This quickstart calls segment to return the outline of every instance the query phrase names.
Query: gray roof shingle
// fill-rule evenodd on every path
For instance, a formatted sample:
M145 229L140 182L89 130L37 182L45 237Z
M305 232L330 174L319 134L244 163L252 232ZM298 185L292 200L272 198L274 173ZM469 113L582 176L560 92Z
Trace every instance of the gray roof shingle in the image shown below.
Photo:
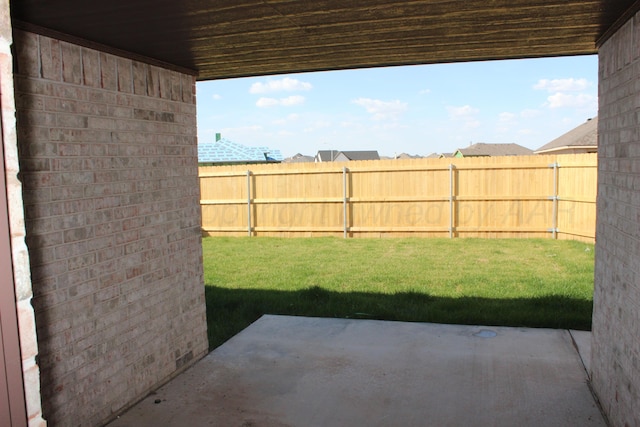
M316 160L325 162L337 160L341 155L345 157L349 160L380 160L380 157L378 151L374 150L348 151L330 150L319 150L316 156Z
M304 155L300 153L297 153L297 154L291 157L285 158L282 163L299 163L314 162L315 160L313 156Z
M368 151L342 151L340 152L350 160L379 160L380 158L378 152L374 150Z
M563 150L573 148L597 148L597 137L598 117L596 116L548 143L544 145L535 151L536 154L540 154L551 153L555 151Z
M458 149L454 155L455 157L459 152L463 157L484 156L509 156L528 155L532 155L533 151L527 148L514 143L499 144L489 143L477 143L465 148Z

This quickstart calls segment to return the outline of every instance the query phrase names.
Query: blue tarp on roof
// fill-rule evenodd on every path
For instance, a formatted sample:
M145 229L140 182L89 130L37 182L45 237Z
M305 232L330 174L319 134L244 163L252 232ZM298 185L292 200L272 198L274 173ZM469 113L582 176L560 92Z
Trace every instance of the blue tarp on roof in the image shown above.
M251 147L236 143L223 138L215 142L198 143L198 162L200 163L246 162L282 161L283 157L279 150L266 147Z

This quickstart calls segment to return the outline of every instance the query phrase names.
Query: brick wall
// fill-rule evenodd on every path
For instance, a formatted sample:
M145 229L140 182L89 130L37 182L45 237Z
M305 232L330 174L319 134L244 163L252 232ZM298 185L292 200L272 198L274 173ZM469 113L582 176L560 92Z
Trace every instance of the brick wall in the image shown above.
M599 174L597 215L595 285L592 346L592 383L605 411L614 426L640 426L640 126L640 13L628 22L599 48Z
M10 232L11 262L13 270L13 282L15 290L22 368L26 409L26 418L30 427L38 427L46 425L41 415L40 383L39 369L35 359L38 352L33 308L31 304L32 298L32 289L29 268L29 259L25 239L24 212L22 198L22 186L18 178L19 170L16 130L14 89L13 80L13 60L10 47L12 43L12 32L8 0L2 0L0 5L0 126L2 131L0 161L4 161L9 226ZM1 342L8 336L5 330L4 337L0 337ZM8 274L4 270L1 274ZM8 348L4 347L6 354ZM8 344L3 341L3 346Z
M17 68L15 82L20 160L39 349L44 417L54 426L100 425L205 354L207 350L204 293L202 272L196 136L195 77L27 32L16 31L14 35Z

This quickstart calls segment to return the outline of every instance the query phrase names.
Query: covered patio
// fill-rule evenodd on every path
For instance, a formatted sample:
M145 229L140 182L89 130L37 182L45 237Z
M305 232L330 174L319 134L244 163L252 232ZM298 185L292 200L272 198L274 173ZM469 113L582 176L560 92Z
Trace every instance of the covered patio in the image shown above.
M1 279L0 425L102 425L113 420L151 392L164 393L151 412L168 417L183 379L208 366L214 382L237 362L237 380L252 372L254 360L273 365L275 370L261 370L265 397L234 406L250 412L232 417L246 425L261 425L265 421L297 425L311 412L319 424L332 422L338 414L320 410L343 404L358 381L378 404L372 409L357 401L361 412L340 419L399 417L404 404L425 405L446 424L454 412L481 421L509 415L544 423L539 413L550 407L551 424L565 425L567 414L586 423L602 423L586 384L587 379L612 426L640 425L640 338L640 227L637 213L640 208L640 96L640 0L468 0L381 0L304 2L292 0L111 1L107 2L15 0L0 4L0 94L3 155L0 206L0 250L7 273ZM197 162L195 83L199 80L339 69L584 54L599 54L599 159L594 310L587 377L567 331L516 331L489 327L498 336L482 338L473 327L383 324L364 334L349 335L372 324L267 317L204 359L207 352ZM381 375L414 387L402 402L384 400ZM294 383L306 386L290 412L275 414L285 407L278 396ZM563 416L556 401L540 401L534 406L502 406L501 402L535 402L532 397L571 395ZM301 366L294 355L320 345L330 356L328 365L308 356L309 366ZM384 363L367 372L356 362L376 353ZM350 379L336 398L325 376L339 377ZM282 372L281 388L269 389L269 372ZM216 394L214 409L226 406L224 390L201 389ZM425 414L406 410L408 425ZM523 382L531 368L542 382ZM428 381L443 380L441 388L428 388ZM284 373L298 367L298 376L287 378ZM444 404L461 401L463 410ZM294 346L296 341L309 344L307 349ZM240 358L254 352L258 360ZM391 357L398 345L405 350ZM538 353L549 344L549 354Z

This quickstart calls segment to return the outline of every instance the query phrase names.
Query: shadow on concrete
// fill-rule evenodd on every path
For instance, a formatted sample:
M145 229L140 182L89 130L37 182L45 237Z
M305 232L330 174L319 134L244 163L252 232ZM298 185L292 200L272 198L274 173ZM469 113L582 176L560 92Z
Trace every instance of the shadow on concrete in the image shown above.
M418 292L407 292L392 294L330 291L316 286L296 291L280 291L253 289L229 289L210 285L205 288L210 349L217 347L265 314L334 318L383 320L471 325L482 325L585 330L591 329L592 301L553 295L532 298L500 299L473 297L462 297L458 298L434 296Z

